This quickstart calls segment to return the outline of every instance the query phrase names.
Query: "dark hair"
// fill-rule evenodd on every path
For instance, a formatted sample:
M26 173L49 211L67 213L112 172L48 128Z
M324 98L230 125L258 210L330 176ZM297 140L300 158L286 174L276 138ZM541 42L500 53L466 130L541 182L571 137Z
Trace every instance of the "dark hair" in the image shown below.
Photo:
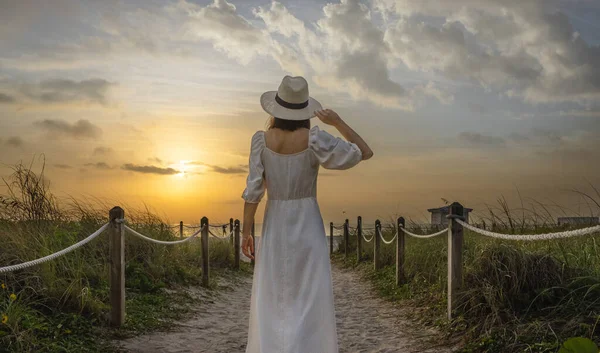
M282 119L275 117L271 117L268 122L267 129L280 128L278 129L289 131L294 131L301 128L305 128L310 129L310 119L300 120L288 120Z

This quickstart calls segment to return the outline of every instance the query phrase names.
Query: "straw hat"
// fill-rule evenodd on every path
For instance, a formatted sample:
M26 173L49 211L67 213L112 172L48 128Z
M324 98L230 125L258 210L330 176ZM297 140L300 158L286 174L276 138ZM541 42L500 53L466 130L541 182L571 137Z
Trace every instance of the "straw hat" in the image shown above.
M286 120L302 120L309 119L315 116L314 111L323 109L321 105L317 100L309 96L308 83L303 77L299 76L295 77L285 76L282 81L277 91L268 91L262 94L260 100L262 108L271 115L278 118Z

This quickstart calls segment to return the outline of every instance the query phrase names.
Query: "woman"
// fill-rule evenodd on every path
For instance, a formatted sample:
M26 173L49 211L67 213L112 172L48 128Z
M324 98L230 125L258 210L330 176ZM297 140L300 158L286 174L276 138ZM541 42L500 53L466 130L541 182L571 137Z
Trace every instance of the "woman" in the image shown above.
M252 138L247 184L242 196L245 200L244 211L242 251L247 257L254 259L254 245L250 232L258 204L268 189L268 197L260 239L257 245L252 291L248 338L246 353L338 353L337 334L328 248L323 222L316 199L316 183L319 166L330 169L347 169L374 155L367 144L333 110L323 110L319 102L309 96L307 83L304 78L285 76L277 91L266 92L261 97L262 108L273 117L268 131L257 131ZM324 123L335 127L348 141L333 136L315 126L311 128L309 119L316 116Z

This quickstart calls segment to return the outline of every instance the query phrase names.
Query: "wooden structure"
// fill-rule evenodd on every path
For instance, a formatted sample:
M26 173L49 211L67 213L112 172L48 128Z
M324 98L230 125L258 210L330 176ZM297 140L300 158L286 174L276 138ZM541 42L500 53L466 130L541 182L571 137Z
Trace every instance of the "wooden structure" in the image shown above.
M443 206L444 207L434 208L426 210L431 213L431 225L444 226L442 227L448 226L449 223L447 217L450 213L450 209L451 205ZM467 223L469 222L469 213L474 210L470 208L463 208L463 215L462 215Z
M600 224L600 218L598 217L559 217L557 220L558 225L561 226L592 226Z

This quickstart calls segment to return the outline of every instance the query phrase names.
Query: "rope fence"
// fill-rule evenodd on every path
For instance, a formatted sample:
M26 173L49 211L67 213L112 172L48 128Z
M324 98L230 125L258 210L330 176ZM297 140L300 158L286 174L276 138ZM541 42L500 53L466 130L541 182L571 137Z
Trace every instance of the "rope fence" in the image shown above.
M446 228L438 232L431 234L425 235L421 235L413 233L407 230L403 227L400 227L401 231L406 234L412 237L417 238L425 239L427 238L431 238L444 234L448 232L448 228Z
M14 265L3 267L0 268L0 273L6 273L21 270L30 267L38 265L55 259L73 251L85 245L97 237L102 233L108 228L110 224L106 223L96 231L90 235L86 238L64 249L50 255L34 260Z
M172 245L185 243L193 239L199 235L205 228L206 230L206 226L202 227L192 235L182 240L172 241L163 241L151 238L140 233L136 231L128 226L124 224L124 229L131 234L136 236L142 239L152 243L166 245Z
M374 227L363 227L362 218L358 217L356 227L350 226L348 218L341 226L330 223L330 252L333 253L333 248L335 231L341 231L343 250L346 258L350 255L349 242L351 237L357 241L357 261L361 261L363 257L362 244L373 242L373 260L375 270L381 269L382 265L380 250L381 244L388 245L396 243L396 286L406 283L404 271L405 247L405 235L418 239L426 239L448 234L448 318L451 319L456 303L457 292L462 285L463 228L484 236L504 240L529 241L540 241L582 236L600 232L600 225L579 229L551 233L518 235L493 232L471 225L465 221L463 206L456 202L449 206L449 227L431 234L417 234L406 229L404 217L397 218L397 224L392 228L394 235L388 240L384 238L380 220L376 220ZM66 248L44 257L18 264L0 267L0 274L17 271L51 261L86 245L106 231L108 232L110 255L110 284L111 324L118 327L124 323L125 311L125 234L130 234L145 241L160 245L175 245L190 242L199 237L201 238L202 282L206 287L209 282L209 235L219 239L229 239L234 249L234 269L240 269L240 239L241 227L240 220L231 218L229 223L217 224L210 224L207 217L202 218L199 226L185 225L181 221L178 227L180 239L168 241L155 239L143 234L127 225L123 209L118 206L109 211L109 221L84 239ZM183 238L183 229L197 229L191 236ZM255 240L255 224L251 225L251 237ZM177 227L161 225L161 231L167 228L172 229ZM216 234L213 229L222 229L223 235ZM369 236L365 233L373 231ZM422 232L424 227L418 227Z
M241 248L240 235L240 221L231 219L229 223L219 224L210 224L207 217L203 217L199 226L184 225L182 221L178 226L159 225L161 233L168 229L179 228L179 235L181 239L171 241L155 239L143 234L127 225L123 208L115 207L109 211L109 221L84 239L66 248L44 257L23 263L0 267L0 274L18 271L50 261L69 253L86 245L106 231L108 230L110 274L110 321L112 326L118 327L123 325L125 316L125 235L129 234L148 242L160 245L176 245L190 242L199 237L201 238L202 284L207 287L209 283L209 234L220 239L230 238L230 242L234 249L234 258L233 269L240 269L240 252ZM183 228L192 229L197 229L191 236L183 238ZM223 235L218 235L210 229L219 228L223 230ZM250 234L254 237L254 223Z
M342 229L343 244L339 244L339 251L343 252L346 259L350 254L349 243L350 239L356 239L356 258L358 263L363 260L363 252L362 247L363 243L373 243L373 259L374 269L378 270L383 267L381 256L381 246L395 243L396 249L396 285L399 287L407 282L404 269L405 253L405 236L409 236L419 241L440 236L445 234L448 238L448 254L447 259L448 274L447 278L448 286L448 303L447 311L448 319L452 319L456 306L457 295L463 284L463 236L464 229L483 236L501 240L518 241L544 241L589 235L600 232L600 224L586 228L539 234L507 234L491 231L469 224L464 217L464 207L459 203L455 202L449 206L448 221L448 227L440 230L438 225L411 224L408 231L404 217L398 217L396 226L391 228L394 235L388 240L384 238L380 220L375 220L375 227L362 227L362 217L358 215L356 227L351 227L347 218L341 226L330 223L330 253L333 253L333 240L334 230ZM432 232L429 234L418 234L414 232L423 233ZM350 229L355 230L351 235ZM373 231L369 237L368 232Z

